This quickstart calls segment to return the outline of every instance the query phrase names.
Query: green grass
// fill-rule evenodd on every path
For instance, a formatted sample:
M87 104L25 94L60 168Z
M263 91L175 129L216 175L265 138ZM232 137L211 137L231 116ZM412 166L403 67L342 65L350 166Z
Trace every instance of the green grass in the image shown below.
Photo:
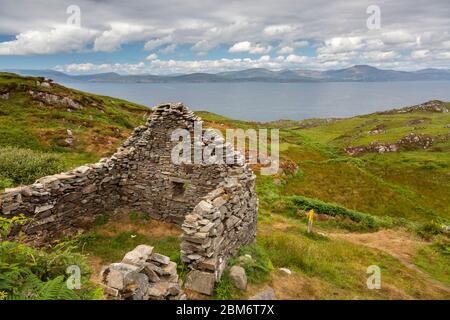
M62 171L65 167L65 163L59 155L51 153L46 153L38 151L34 151L29 149L21 149L14 147L0 147L0 189L9 185L16 184L28 184L32 183L38 178L58 172Z
M450 261L450 247L447 241L447 244L436 244L428 245L420 249L414 259L415 264L431 275L434 278L450 286L450 273L449 269Z
M169 256L173 260L177 260L179 255L180 241L177 237L170 236L159 238L148 237L139 233L123 232L113 236L108 236L100 234L94 231L93 231L81 236L79 240L81 246L84 252L88 253L100 258L104 261L109 263L121 261L123 257L127 252L132 250L140 244L149 244L153 246L156 253L157 252Z
M229 263L231 265L239 264L241 266L245 269L248 282L256 284L266 282L270 276L270 272L273 268L272 263L268 255L263 248L256 245L248 245L240 248L239 254L236 258L232 259ZM248 255L252 258L246 258L239 262L239 257L246 256L244 255Z
M36 81L43 80L35 77L23 77L7 73L0 73L0 93L10 92L9 99L0 99L0 148L11 147L16 148L18 154L30 154L37 151L36 156L42 157L42 153L48 155L51 162L53 158L58 158L63 162L63 166L53 167L53 170L43 170L42 174L51 174L59 172L62 167L71 168L81 164L97 161L100 157L110 154L125 138L134 127L143 124L150 112L148 108L133 103L118 99L90 94L66 88L56 84L49 88L37 86ZM83 105L83 109L68 111L66 107L59 105L50 105L42 101L37 101L28 94L29 90L45 92L68 97ZM0 172L0 184L4 187L6 179L11 179L14 185L22 183L29 183L37 176L23 172L27 176L19 177L20 173L14 173L12 178L3 173L6 167L1 167ZM74 145L68 145L65 141L68 135L67 130L71 130L74 138ZM6 151L0 149L0 154ZM52 153L54 157L50 159Z

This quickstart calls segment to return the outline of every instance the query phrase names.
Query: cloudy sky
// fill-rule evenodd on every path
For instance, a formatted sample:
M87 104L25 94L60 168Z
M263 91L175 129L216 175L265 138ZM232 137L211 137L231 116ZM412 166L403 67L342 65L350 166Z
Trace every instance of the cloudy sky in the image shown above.
M258 67L273 69L334 69L359 64L368 64L379 67L401 70L413 70L430 67L450 69L450 0L368 0L348 0L344 1L308 0L209 1L133 0L102 0L92 1L62 0L33 1L1 0L0 13L0 69L15 68L41 69L48 68L75 74L113 71L125 74L153 73L158 74L197 72L216 72Z

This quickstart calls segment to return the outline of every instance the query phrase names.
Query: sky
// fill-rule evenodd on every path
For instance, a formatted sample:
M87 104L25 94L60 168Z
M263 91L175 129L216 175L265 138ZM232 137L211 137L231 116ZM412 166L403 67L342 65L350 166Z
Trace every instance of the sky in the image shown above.
M190 1L166 0L99 0L93 1L61 0L33 1L1 0L0 13L0 69L52 69L72 74L115 72L122 74L161 74L232 71L250 68L327 70L343 68L358 64L368 64L380 68L400 70L414 70L426 68L450 68L450 0L348 0L344 1L304 0L213 1L199 0Z

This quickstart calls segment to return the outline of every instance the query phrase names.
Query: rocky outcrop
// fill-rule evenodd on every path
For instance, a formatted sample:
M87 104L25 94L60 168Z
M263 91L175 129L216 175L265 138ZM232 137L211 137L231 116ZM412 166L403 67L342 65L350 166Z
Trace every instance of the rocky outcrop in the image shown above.
M31 185L6 190L0 197L0 215L24 214L31 219L26 225L13 227L12 237L18 236L21 231L30 242L43 243L52 239L85 231L92 225L98 215L117 210L124 210L149 213L151 217L180 225L183 229L181 252L182 260L194 271L198 271L193 278L211 278L213 284L219 280L229 258L237 252L240 246L250 243L255 240L258 206L255 188L255 175L244 161L213 163L173 163L170 154L179 141L171 141L171 133L178 128L186 129L193 137L195 124L201 123L201 119L181 104L165 104L157 107L145 125L138 127L112 157L103 159L98 163L81 166L68 172L41 178ZM210 145L211 141L202 138L198 143L203 147ZM231 151L231 157L237 160L243 157L237 152ZM223 143L224 157L230 157L230 152ZM214 143L221 143L218 138Z
M83 106L78 102L67 96L62 96L51 93L46 92L29 90L28 92L33 99L52 105L58 105L66 107L69 109L83 109Z
M383 124L379 124L381 125L378 125L369 131L368 134L372 135L383 134L381 133L386 133L386 126Z
M392 114L409 113L417 111L430 112L444 113L448 113L449 111L448 107L446 105L443 101L437 100L432 100L421 104L397 109L393 109L381 112L374 113L377 114Z
M432 137L425 135L411 133L400 139L395 143L381 143L377 141L372 142L368 145L356 146L349 146L344 149L347 154L354 156L359 155L365 153L378 153L395 152L404 150L408 150L427 149L431 147L434 141Z
M133 250L127 253L121 263L114 263L104 268L101 273L101 279L106 297L108 300L185 300L186 296L181 288L181 282L177 273L177 264L173 262L166 256L153 252L154 248L147 245L139 245Z

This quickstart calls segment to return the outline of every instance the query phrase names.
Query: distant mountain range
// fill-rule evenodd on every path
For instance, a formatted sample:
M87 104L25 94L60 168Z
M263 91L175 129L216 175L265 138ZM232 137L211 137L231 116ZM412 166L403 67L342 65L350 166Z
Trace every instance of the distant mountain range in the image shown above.
M180 82L192 82L196 83L203 82L327 82L350 81L366 82L389 81L450 80L450 70L429 68L411 72L379 69L368 65L355 65L355 66L343 69L323 71L303 70L289 70L273 71L262 68L255 68L238 71L234 71L215 73L198 73L167 75L122 75L115 73L104 73L84 75L71 75L52 70L42 70L8 69L3 71L16 73L20 75L37 76L47 77L59 82L102 82L125 83L157 83Z

